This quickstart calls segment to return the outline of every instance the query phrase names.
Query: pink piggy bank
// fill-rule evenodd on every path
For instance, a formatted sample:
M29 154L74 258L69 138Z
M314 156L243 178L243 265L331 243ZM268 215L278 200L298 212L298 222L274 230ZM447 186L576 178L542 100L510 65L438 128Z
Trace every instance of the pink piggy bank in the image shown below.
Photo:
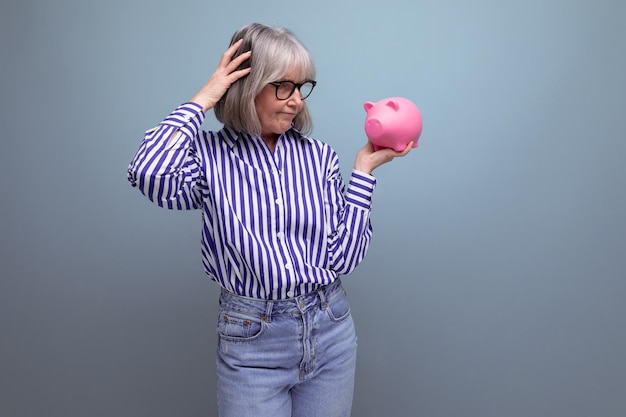
M368 102L364 103L364 108L367 114L365 122L365 131L369 140L374 146L375 151L382 148L391 148L396 151L400 151L404 150L410 141L414 141L413 148L417 147L418 143L418 139L421 134L422 128L422 119L420 111L415 104L406 98L398 97L393 97L380 100L376 103Z

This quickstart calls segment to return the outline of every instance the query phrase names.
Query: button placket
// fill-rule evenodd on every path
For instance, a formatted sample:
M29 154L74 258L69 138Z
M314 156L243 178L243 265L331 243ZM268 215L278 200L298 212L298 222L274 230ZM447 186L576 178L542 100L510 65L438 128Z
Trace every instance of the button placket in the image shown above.
M272 176L275 184L274 191L274 202L276 205L276 213L275 232L274 234L281 249L280 252L282 256L284 272L283 285L286 287L291 279L291 273L294 269L287 243L285 237L286 208L284 204L284 195L281 164L282 146L278 142L274 151L272 161L274 165L271 170ZM291 290L286 293L287 297L292 298L295 293Z

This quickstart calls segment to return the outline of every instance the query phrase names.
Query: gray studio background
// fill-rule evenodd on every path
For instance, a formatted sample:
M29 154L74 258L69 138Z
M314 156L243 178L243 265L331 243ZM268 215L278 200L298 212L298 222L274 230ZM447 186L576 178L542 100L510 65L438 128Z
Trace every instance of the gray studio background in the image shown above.
M489 1L318 1L314 2L162 0L59 1L9 0L0 5L0 125L0 417L105 417L216 416L214 356L218 287L203 275L200 258L200 213L168 212L153 205L125 182L126 169L144 133L180 103L190 98L213 71L234 30L251 21L289 27L297 33L316 58L319 84L309 102L314 118L314 135L336 147L347 176L356 151L365 142L363 102L398 95L413 99L423 112L424 129L419 148L407 157L379 168L373 211L375 235L368 258L345 282L351 298L360 343L354 416L505 417L621 417L626 415L626 182L624 121L626 117L626 3L617 0ZM211 115L204 128L219 127Z

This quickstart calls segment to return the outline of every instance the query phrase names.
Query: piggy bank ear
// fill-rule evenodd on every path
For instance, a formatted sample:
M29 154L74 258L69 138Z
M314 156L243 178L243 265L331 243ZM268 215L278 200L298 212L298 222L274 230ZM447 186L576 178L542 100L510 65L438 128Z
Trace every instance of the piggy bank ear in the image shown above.
M390 100L385 103L385 104L390 107L395 111L397 112L399 109L399 103L395 100Z
M364 103L364 108L367 113L373 106L374 108L374 103L369 101Z

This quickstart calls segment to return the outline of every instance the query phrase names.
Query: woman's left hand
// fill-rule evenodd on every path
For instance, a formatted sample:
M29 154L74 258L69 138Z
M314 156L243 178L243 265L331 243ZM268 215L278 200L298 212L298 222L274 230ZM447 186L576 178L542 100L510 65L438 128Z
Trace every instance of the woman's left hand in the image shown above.
M368 174L371 174L374 169L392 160L397 157L402 157L408 154L411 150L413 146L413 141L409 142L404 150L400 152L390 148L385 148L375 151L373 145L368 141L366 145L364 146L357 152L354 165L354 169Z

